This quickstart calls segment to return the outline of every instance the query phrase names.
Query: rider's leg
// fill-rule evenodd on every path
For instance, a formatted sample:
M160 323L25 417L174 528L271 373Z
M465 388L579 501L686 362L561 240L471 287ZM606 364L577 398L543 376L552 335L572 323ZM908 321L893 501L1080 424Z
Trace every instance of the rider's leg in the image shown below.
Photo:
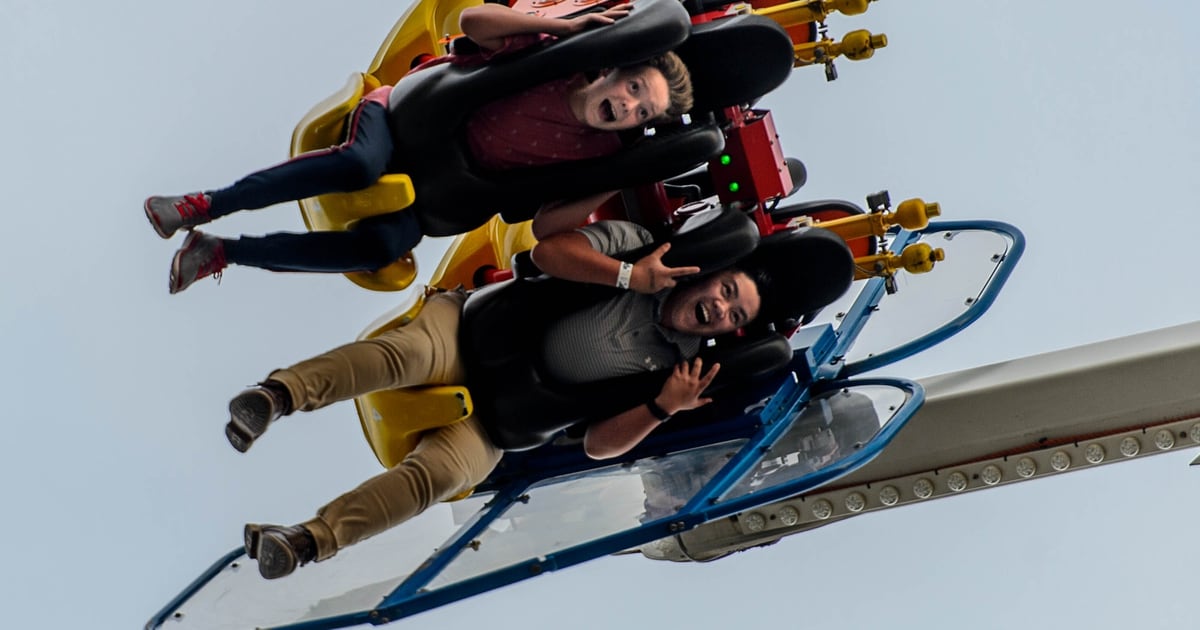
M323 560L334 555L338 550L386 530L411 518L436 503L467 491L482 482L498 463L503 451L492 444L478 419L472 416L464 421L434 430L424 435L415 450L402 462L391 469L372 478L319 509L316 517L302 524L313 536L316 542L316 560Z
M228 263L262 268L277 271L340 273L359 271L374 271L394 262L410 251L422 238L421 228L414 211L403 210L362 220L348 231L326 231L302 233L277 233L259 237L242 237L238 239L223 239L224 255Z
M386 108L381 102L364 100L351 116L346 140L339 145L302 154L280 164L246 176L229 187L209 192L211 199L209 214L213 219L239 210L261 208L281 202L296 200L331 192L347 192L365 188L375 183L386 171L393 149Z
M465 293L447 292L431 296L416 318L409 324L386 332L374 338L350 343L287 368L272 372L267 379L285 385L295 409L310 411L369 392L433 383L452 384L464 382L465 376L458 350L458 330Z

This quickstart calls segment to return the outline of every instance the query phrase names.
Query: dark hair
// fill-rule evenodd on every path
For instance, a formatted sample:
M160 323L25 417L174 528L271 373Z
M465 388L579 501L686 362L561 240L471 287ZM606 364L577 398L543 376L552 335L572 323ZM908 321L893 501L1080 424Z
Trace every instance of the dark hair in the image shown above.
M772 293L774 282L772 276L766 269L750 267L746 267L740 264L729 267L729 271L745 273L756 287L761 303L759 312L753 320L758 321L767 311L769 297Z
M777 328L792 326L807 314L817 311L840 297L849 287L853 279L853 257L844 241L834 233L817 228L779 233L762 239L755 251L729 269L744 272L755 284L758 289L761 301L760 313L755 319L756 326L775 324Z

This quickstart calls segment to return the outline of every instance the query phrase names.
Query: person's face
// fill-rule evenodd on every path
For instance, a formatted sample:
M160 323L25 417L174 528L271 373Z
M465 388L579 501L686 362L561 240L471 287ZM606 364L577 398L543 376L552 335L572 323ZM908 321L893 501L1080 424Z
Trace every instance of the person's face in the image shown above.
M742 271L723 271L691 284L682 285L672 290L663 306L661 322L666 327L682 333L703 336L715 336L732 332L756 318L761 306L761 297L754 282Z
M610 131L627 130L646 124L666 111L669 105L669 88L666 80L659 70L649 67L641 67L635 70L611 70L579 89L578 95L579 105L575 112L580 121L592 128Z

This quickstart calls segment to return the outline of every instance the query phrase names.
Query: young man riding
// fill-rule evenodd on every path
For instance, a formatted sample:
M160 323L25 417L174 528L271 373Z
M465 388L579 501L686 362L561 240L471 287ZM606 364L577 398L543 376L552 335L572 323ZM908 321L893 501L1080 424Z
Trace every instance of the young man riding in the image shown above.
M705 405L711 400L703 394L719 371L719 365L705 366L697 356L705 338L728 334L758 318L797 314L793 291L786 290L788 267L742 263L697 279L675 283L681 275L697 272L697 267L666 268L660 260L667 247L663 245L631 266L611 257L650 243L648 231L629 222L607 221L553 236L536 246L534 258L563 279L629 288L550 323L534 349L549 377L560 383L586 384L618 376L672 368L656 395L611 417L587 423L583 446L590 458L603 459L624 454L676 413ZM463 421L424 433L416 449L397 465L319 509L314 518L295 526L246 525L246 547L265 578L288 575L299 565L333 556L338 550L410 519L435 503L469 490L487 478L504 453L489 436L486 419L474 414ZM467 295L459 290L433 295L413 322L369 339L357 341L268 375L262 385L242 392L230 402L231 419L225 431L236 450L246 451L271 423L296 410L312 410L374 391L428 384L463 384L468 378L460 341L460 322Z

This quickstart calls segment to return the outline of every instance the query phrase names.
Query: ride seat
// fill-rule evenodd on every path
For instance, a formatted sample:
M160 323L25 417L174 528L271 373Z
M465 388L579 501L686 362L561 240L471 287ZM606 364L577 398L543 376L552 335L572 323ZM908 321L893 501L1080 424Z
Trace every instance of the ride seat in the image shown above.
M389 173L384 175L373 185L365 189L348 193L329 193L301 201L302 216L308 229L312 231L348 230L361 219L402 209L411 205L415 195L410 176L398 173ZM353 73L341 90L315 105L298 124L293 133L291 155L296 155L333 146L345 141L346 121L365 94L381 85L376 78L368 74ZM415 260L410 253L388 266L373 272L354 272L344 274L355 283L372 290L398 290L409 286L415 278L416 272Z

